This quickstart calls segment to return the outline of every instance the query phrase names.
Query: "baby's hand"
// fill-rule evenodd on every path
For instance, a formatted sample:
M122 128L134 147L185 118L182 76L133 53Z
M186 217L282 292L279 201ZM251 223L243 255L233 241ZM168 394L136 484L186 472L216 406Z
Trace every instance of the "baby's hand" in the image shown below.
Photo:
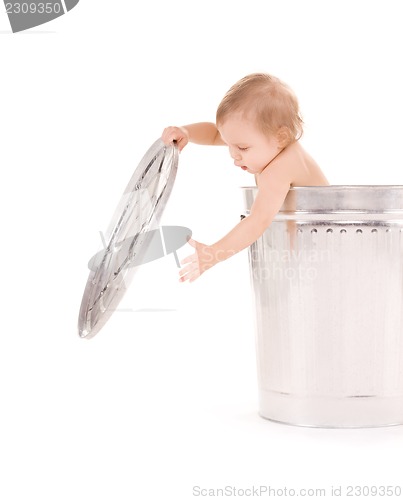
M163 133L161 138L165 144L169 144L176 140L178 148L180 152L186 146L189 141L189 135L187 131L184 127L178 127L172 126L164 129Z
M203 244L192 239L187 242L196 249L195 253L181 261L181 264L188 264L180 270L179 274L180 276L180 282L188 281L192 282L198 278L202 273L212 267L216 262L211 247Z

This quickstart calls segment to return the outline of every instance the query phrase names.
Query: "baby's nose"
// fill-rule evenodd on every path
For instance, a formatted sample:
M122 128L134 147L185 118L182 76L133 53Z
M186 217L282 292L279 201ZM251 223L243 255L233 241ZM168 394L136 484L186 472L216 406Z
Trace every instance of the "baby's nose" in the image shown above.
M239 152L235 151L230 151L230 153L231 157L235 160L240 160L241 158L241 156Z

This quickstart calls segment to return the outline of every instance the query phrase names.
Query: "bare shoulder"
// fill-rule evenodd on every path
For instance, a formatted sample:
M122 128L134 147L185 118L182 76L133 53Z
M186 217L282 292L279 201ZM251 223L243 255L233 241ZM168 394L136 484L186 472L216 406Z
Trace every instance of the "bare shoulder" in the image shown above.
M284 159L280 160L276 158L276 160L270 163L258 176L258 195L260 194L266 197L270 197L276 193L282 196L285 196L292 184L293 180L292 169L288 166L288 162L284 161Z
M294 181L298 160L298 156L293 144L284 149L280 153L259 175L259 187L260 187L268 183L279 182L282 184L286 184L291 185Z
M298 141L284 149L262 173L261 178L267 171L267 175L271 169L271 174L288 181L291 186L328 185L329 183L316 161L308 154Z

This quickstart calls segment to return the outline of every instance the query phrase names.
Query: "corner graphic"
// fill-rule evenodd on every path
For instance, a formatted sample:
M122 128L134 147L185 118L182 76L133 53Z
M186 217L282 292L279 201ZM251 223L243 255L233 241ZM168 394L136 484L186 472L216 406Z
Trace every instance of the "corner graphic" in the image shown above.
M13 33L23 31L35 27L53 20L63 15L75 7L79 2L79 0L54 0L50 2L45 2L41 0L31 0L27 2L21 1L11 1L3 0Z
M96 271L100 262L103 262L105 255L111 253L115 253L115 265L119 271L125 267L136 267L161 258L173 253L177 267L180 268L180 263L176 251L186 244L192 236L192 232L189 228L182 226L162 226L157 229L144 232L144 237L141 248L136 250L134 244L137 240L137 234L135 238L127 238L119 245L115 245L112 252L106 246L103 234L101 231L101 237L104 248L90 259L87 267L92 271ZM116 276L117 272L113 274Z

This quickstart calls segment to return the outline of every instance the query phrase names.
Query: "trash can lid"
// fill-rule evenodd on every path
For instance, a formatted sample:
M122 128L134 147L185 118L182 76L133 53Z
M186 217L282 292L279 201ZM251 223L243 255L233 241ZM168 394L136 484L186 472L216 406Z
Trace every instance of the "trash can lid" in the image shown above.
M83 295L78 320L78 330L81 338L91 338L101 329L112 315L128 287L135 271L133 264L134 259L140 252L144 253L151 240L145 237L148 231L158 223L169 198L176 176L178 164L178 149L176 145L165 145L159 138L147 151L134 172L123 194L103 239L103 250L97 253L89 263L90 272Z

